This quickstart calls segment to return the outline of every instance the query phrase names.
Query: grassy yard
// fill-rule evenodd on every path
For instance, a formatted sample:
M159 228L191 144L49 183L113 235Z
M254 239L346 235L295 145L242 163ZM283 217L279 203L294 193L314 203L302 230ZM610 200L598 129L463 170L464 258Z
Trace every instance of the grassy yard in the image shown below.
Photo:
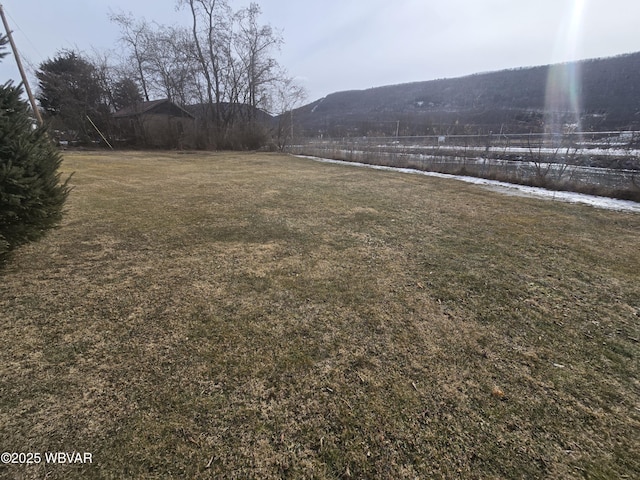
M117 153L66 153L63 171L76 171L64 224L41 242L21 248L0 273L0 450L11 452L91 452L93 464L0 465L0 478L30 479L139 478L338 479L491 478L600 479L637 478L640 474L640 215L503 195L454 181L321 163L274 154Z

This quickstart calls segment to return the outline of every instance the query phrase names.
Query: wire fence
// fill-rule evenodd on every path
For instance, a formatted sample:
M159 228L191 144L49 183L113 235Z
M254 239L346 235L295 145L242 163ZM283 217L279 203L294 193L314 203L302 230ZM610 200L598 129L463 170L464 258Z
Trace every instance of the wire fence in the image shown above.
M540 134L500 135L467 135L408 137L367 137L331 139L308 139L297 141L287 149L292 153L355 162L459 175L467 175L515 183L608 196L640 201L640 132L597 132L586 134L544 135Z

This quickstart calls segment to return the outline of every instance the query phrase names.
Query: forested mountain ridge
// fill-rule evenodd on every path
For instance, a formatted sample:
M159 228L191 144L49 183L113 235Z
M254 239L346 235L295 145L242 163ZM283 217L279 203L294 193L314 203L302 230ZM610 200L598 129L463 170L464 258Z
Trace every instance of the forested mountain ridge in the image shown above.
M549 122L548 114L553 113L565 123L568 129L579 115L580 128L584 130L617 130L640 129L640 52L620 56L561 64L531 67L476 74L457 78L435 80L379 87L363 90L338 92L297 109L294 113L296 124L307 135L327 134L332 135L413 135L509 132L515 133L544 131ZM549 102L549 83L558 78L567 80L562 95L555 95L555 102ZM578 115L570 101L570 97L577 99Z

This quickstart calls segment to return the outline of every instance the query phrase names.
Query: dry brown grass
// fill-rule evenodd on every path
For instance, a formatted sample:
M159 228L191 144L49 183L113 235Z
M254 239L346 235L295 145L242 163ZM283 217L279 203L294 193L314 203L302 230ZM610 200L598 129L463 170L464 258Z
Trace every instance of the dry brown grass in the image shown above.
M93 465L0 465L0 478L38 478L634 478L640 473L638 352L640 312L640 215L506 196L453 181L325 164L271 154L67 153L63 170L77 172L64 225L43 241L20 249L0 274L0 328L4 339L0 355L0 449L15 452L92 451Z

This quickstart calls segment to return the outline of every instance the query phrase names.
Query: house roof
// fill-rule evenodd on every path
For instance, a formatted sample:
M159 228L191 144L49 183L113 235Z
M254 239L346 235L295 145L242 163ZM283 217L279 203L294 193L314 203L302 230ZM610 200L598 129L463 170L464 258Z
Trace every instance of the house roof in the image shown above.
M210 105L203 103L188 105L184 107L186 110L197 118L203 118L208 116L212 118L219 111L223 116L235 113L242 118L246 118L252 116L256 119L262 121L269 121L273 119L272 116L263 110L246 104L226 102L221 102Z
M119 110L113 114L113 117L118 118L123 118L142 115L143 114L164 114L174 116L186 116L191 118L195 118L192 114L183 108L167 99L161 99L145 102L141 102Z

